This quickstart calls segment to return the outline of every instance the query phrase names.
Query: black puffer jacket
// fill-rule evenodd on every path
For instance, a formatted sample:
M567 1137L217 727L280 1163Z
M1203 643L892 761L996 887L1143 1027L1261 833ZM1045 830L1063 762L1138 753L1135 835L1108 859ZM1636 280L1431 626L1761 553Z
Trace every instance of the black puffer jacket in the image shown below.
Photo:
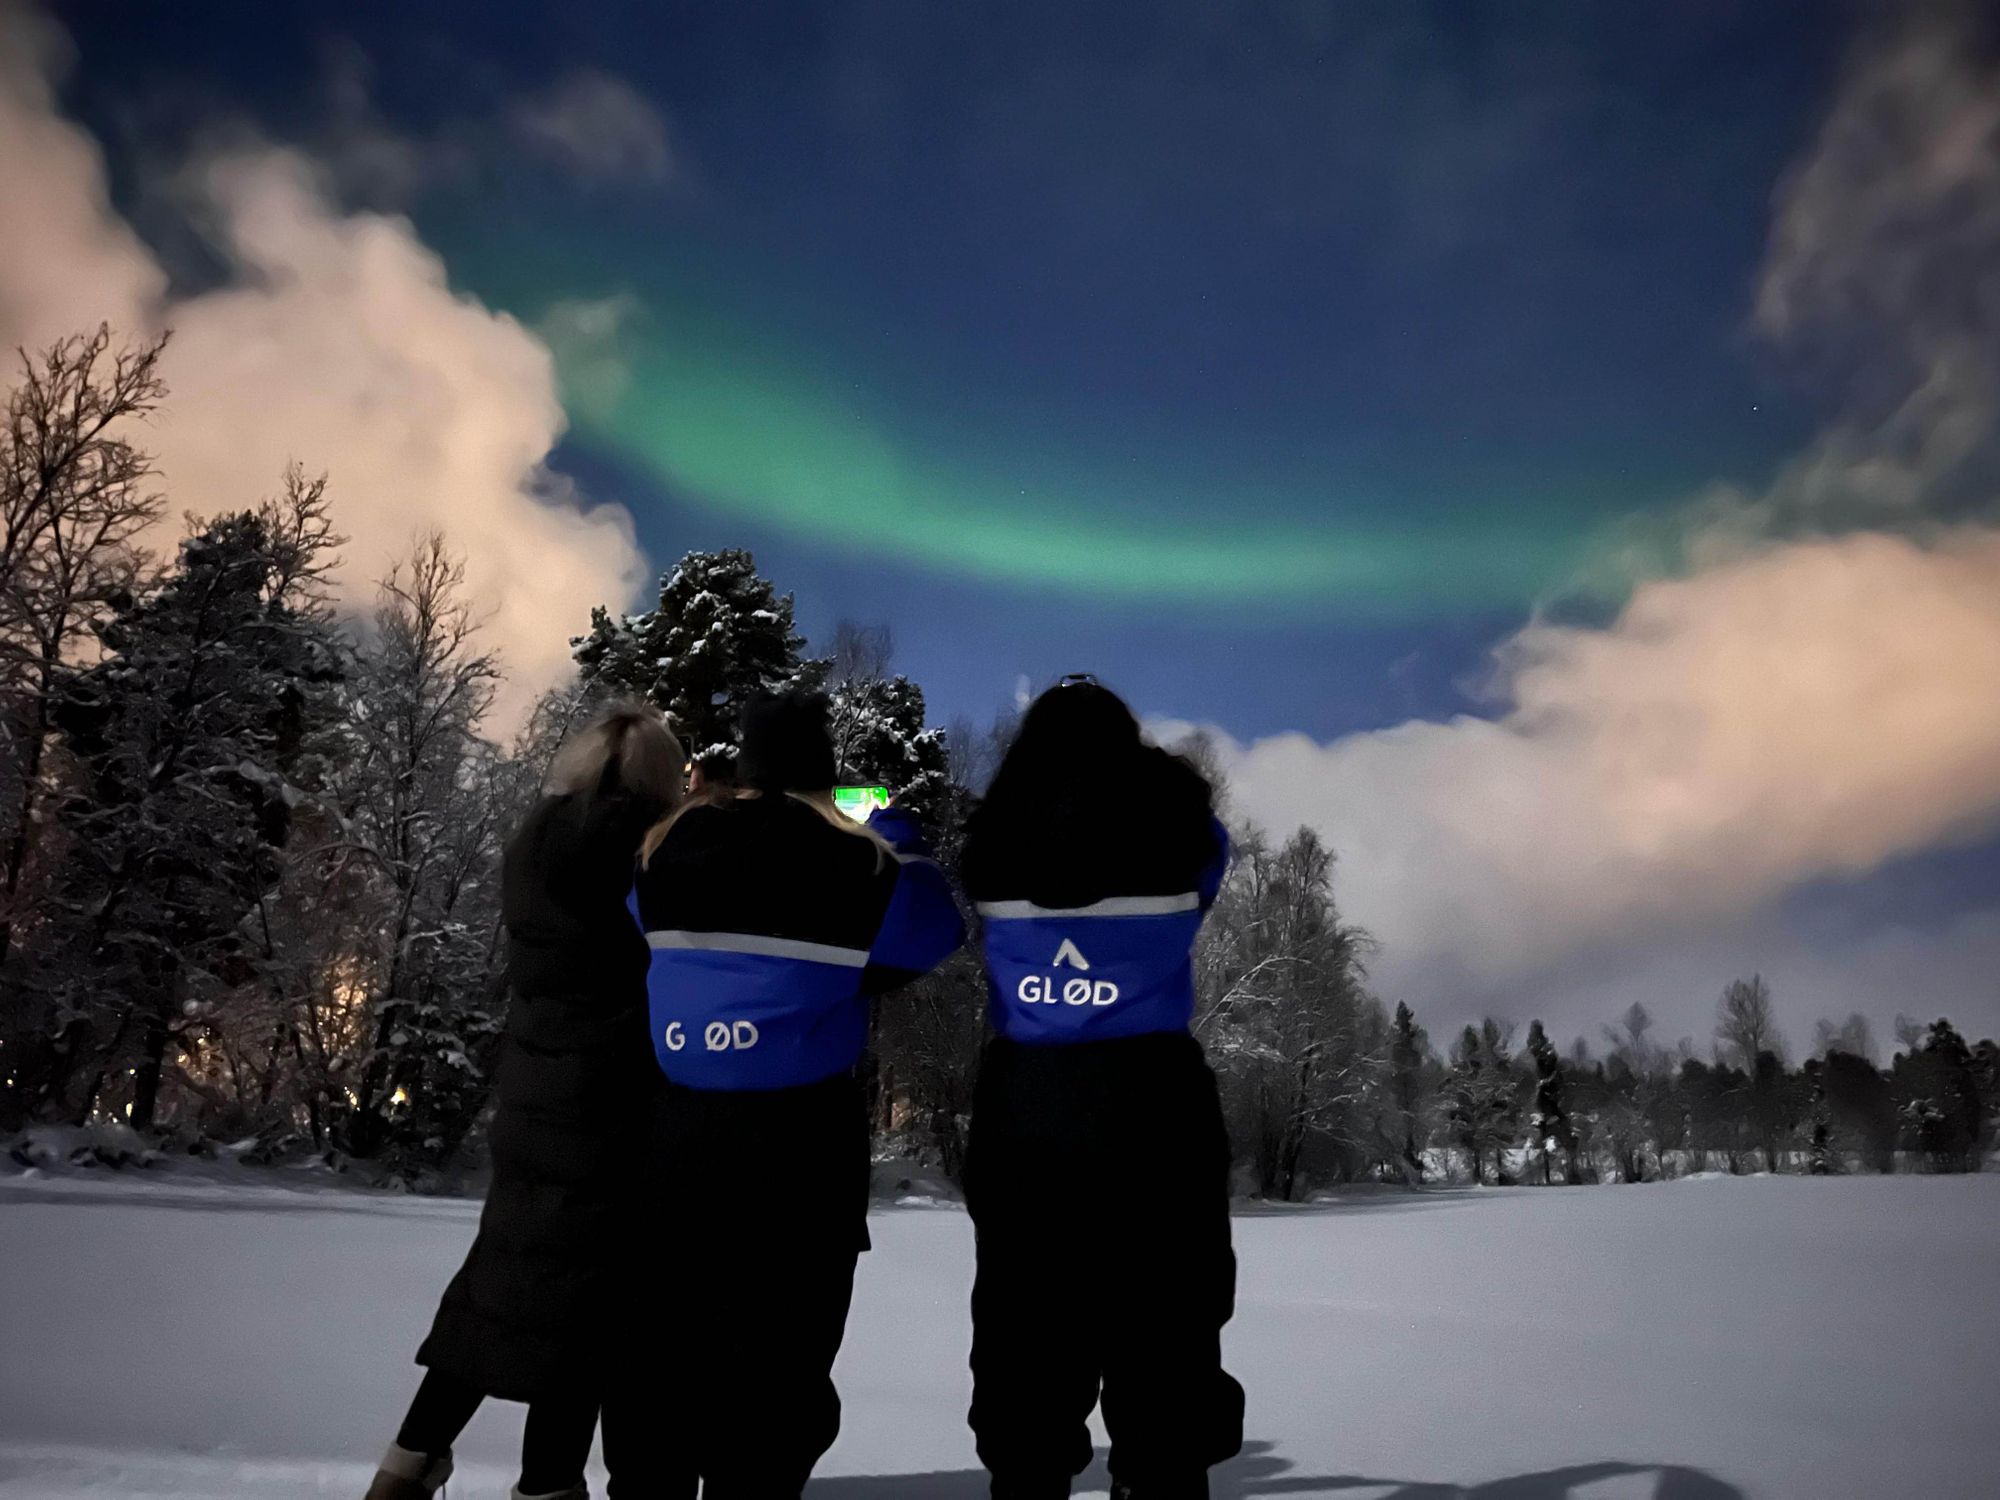
M627 1228L632 1155L646 1128L660 1080L651 1055L646 1014L647 946L625 903L640 841L660 809L616 793L545 798L532 810L506 850L502 910L509 941L510 1004L495 1080L497 1104L492 1126L493 1179L473 1248L445 1293L418 1362L469 1380L490 1395L521 1401L598 1376L611 1296L632 1243Z

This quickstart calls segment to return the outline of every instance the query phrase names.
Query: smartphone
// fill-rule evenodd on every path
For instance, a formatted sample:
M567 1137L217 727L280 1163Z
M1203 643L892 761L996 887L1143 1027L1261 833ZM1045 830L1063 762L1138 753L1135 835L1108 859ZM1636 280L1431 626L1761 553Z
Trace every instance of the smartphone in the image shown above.
M877 810L890 804L889 788L878 786L835 786L833 793L836 808L844 815L858 822L865 822Z

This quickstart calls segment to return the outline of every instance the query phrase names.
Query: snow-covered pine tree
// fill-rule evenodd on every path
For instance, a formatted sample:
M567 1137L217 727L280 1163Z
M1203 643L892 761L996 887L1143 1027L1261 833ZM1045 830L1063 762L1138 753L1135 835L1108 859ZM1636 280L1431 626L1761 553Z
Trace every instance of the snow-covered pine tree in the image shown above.
M1540 1157L1544 1185L1552 1181L1552 1164L1559 1160L1563 1165L1566 1181L1573 1181L1577 1134L1569 1116L1562 1062L1538 1018L1531 1023L1526 1045L1535 1069L1535 1090L1529 1119L1533 1151Z
M865 628L843 621L836 628L833 653L826 666L829 718L839 776L845 784L884 784L922 819L934 838L948 844L962 820L970 794L955 799L945 730L927 727L924 693L910 678L889 673L894 647L886 627Z
M1783 1148L1795 1130L1801 1110L1797 1077L1787 1073L1783 1062L1776 1052L1768 1048L1757 1053L1751 1077L1750 1107L1767 1171L1782 1171Z
M1497 1180L1503 1184L1512 1182L1506 1167L1507 1152L1520 1143L1523 1121L1523 1081L1512 1056L1513 1026L1490 1017L1483 1018L1480 1031L1483 1062L1479 1123L1483 1142L1494 1160Z
M1466 1152L1470 1162L1472 1179L1475 1185L1483 1181L1485 1139L1481 1126L1485 1093L1485 1063L1479 1030L1468 1023L1454 1046L1445 1098L1447 1124L1452 1141Z
M1842 1158L1852 1150L1871 1171L1893 1172L1899 1128L1896 1100L1888 1078L1866 1057L1837 1048L1827 1052L1821 1061L1820 1088L1831 1122L1836 1159Z
M1406 1003L1397 1003L1391 1030L1390 1065L1391 1105L1402 1165L1411 1181L1422 1182L1424 1171L1418 1136L1424 1106L1429 1045L1427 1035Z
M1808 1092L1809 1145L1808 1170L1811 1175L1833 1175L1841 1170L1840 1156L1834 1138L1832 1114L1826 1086L1825 1058L1816 1056L1807 1060L1800 1070Z
M1981 1089L1981 1075L1972 1050L1949 1020L1940 1019L1931 1024L1913 1051L1896 1057L1892 1078L1909 1146L1922 1154L1930 1170L1942 1172L1977 1171L1991 1137L1987 1135L1989 1116Z
M99 629L103 658L65 685L55 716L83 778L58 811L65 848L43 974L66 994L61 1043L73 1068L67 1102L73 1115L88 1118L114 1069L129 1068L128 1116L137 1129L154 1125L165 1070L193 1056L208 1024L198 989L251 962L242 927L246 914L276 880L298 790L292 773L336 710L341 657L320 581L338 543L327 516L323 482L291 472L283 496L259 509L210 521L182 544L177 561L154 588L123 602Z
M744 702L760 692L822 687L827 664L802 657L805 642L795 629L793 597L778 595L769 581L757 573L751 552L734 549L713 552L689 552L661 581L656 609L615 619L602 606L594 611L590 630L572 643L584 687L596 696L631 696L648 700L665 712L691 755L702 759L716 747L732 745L737 714Z

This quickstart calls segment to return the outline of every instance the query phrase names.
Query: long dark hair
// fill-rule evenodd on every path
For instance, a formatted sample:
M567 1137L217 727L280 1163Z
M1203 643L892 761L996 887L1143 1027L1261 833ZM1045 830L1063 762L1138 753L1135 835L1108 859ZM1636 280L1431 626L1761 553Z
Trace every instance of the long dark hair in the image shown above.
M961 873L973 899L1028 899L1052 906L1084 905L1114 894L1175 893L1189 889L1216 849L1211 827L1213 789L1189 762L1147 742L1131 709L1114 693L1091 680L1065 680L1031 704L981 803L968 823Z
M647 833L640 851L641 867L649 867L654 854L682 816L701 804L739 810L751 800L785 798L810 808L836 830L874 844L878 868L894 852L881 835L840 813L834 801L835 757L827 720L829 707L822 695L789 692L760 694L748 701L738 717L738 753L733 770L740 787L703 802L692 798L674 809Z

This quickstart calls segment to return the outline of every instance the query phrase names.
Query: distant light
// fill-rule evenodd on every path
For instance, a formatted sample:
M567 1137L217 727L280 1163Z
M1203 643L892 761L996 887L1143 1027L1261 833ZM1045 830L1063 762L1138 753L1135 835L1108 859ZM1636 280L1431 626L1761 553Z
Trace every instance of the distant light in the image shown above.
M392 1095L391 1102L397 1105L407 1104L409 1097L406 1087L399 1086Z

